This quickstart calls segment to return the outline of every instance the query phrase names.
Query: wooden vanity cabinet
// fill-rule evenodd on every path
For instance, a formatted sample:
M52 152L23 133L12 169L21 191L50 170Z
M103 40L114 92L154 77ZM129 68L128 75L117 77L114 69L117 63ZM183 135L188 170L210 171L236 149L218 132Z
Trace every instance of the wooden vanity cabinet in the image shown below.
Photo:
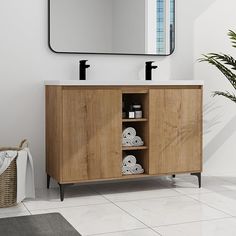
M64 88L62 91L62 104L63 108L62 115L62 124L63 128L62 133L63 137L62 174L62 181L67 182L83 180L106 179L110 178L121 177L121 170L120 166L121 160L121 110L122 112L121 94L120 90L114 89L88 89Z
M46 158L47 186L48 188L51 176L59 183L62 201L64 197L63 185L67 184L90 181L135 178L159 175L174 175L180 173L189 173L198 175L200 186L200 174L202 170L202 86L86 86L62 86L46 85ZM122 147L122 128L130 126L135 127L138 133L144 141L144 147ZM138 175L122 175L122 157L128 154L136 155L137 161L144 167L145 173ZM122 119L122 102L124 98L128 104L133 101L137 101L142 104L144 117L136 120Z
M150 141L149 145L150 149L149 164L149 174L156 174L160 175L177 173L196 172L202 172L202 92L201 87L197 88L196 87L190 88L171 88L149 89L150 106L150 112L149 116L150 124Z
M122 109L121 94L120 90L114 89L86 89L75 87L47 86L46 91L46 154L47 158L46 167L47 174L55 179L61 184L70 183L74 183L86 180L105 179L121 177L121 164L122 156L121 139Z

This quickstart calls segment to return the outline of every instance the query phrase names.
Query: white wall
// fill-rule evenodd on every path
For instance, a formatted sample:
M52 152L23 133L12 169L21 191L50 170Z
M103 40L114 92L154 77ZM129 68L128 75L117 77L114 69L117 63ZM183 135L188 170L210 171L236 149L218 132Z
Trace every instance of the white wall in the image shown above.
M229 175L236 176L236 147L235 143L236 137L236 104L222 97L212 98L212 91L218 90L223 91L234 91L229 83L223 75L215 68L203 63L195 63L195 79L204 79L205 83L205 90L204 94L205 102L205 117L204 156L205 154L204 167L205 173L212 175ZM222 52L233 55L236 59L236 48L232 48L230 41L227 35L229 29L236 31L236 17L235 13L236 5L236 1L232 0L223 1L217 0L212 3L207 9L200 5L198 0L192 7L194 7L196 12L198 11L202 13L196 17L194 23L194 59L198 59L201 54L208 52Z
M45 186L45 159L44 130L44 91L43 80L77 79L77 65L79 59L88 59L91 65L89 79L102 79L106 80L125 79L137 79L138 72L147 60L153 59L158 62L159 68L155 79L192 79L195 73L195 79L206 79L206 90L226 87L226 81L215 78L219 74L206 65L193 64L202 52L213 50L230 50L224 35L227 28L236 28L233 24L236 20L233 10L236 6L236 2L232 0L227 0L227 4L221 0L177 0L177 43L175 53L169 57L121 56L91 55L64 55L51 53L47 45L47 1L37 0L10 0L2 0L0 11L0 27L1 31L0 56L0 145L14 145L25 137L29 139L35 165L36 183L38 187ZM215 130L207 135L205 150L210 158L206 160L205 169L206 173L236 175L235 146L232 142L235 140L234 125L227 127L227 123L233 115L236 107L222 100L225 110L222 110L222 105L217 111L224 114ZM206 31L206 18L212 21L211 16L218 22L217 27L209 24ZM219 101L209 98L207 92L205 96L206 101L216 101L216 107ZM227 129L219 137L219 135L225 125ZM229 138L227 136L233 133ZM213 144L209 145L212 140Z

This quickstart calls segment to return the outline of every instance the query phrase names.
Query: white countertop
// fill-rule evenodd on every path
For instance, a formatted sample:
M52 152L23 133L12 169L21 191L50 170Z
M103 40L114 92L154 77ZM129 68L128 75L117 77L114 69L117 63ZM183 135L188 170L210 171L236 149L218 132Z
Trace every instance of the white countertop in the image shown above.
M49 80L44 82L45 85L64 86L146 86L144 85L149 86L151 85L156 86L160 85L160 86L187 85L204 85L204 82L199 80L178 80L158 81L153 81L133 80L129 80L111 81L89 80L84 80L86 81L80 80Z

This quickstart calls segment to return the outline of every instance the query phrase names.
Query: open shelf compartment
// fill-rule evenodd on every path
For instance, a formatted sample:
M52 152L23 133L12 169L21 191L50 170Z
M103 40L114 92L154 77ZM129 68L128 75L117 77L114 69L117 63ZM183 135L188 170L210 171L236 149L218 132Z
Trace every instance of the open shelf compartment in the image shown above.
M136 157L136 163L141 165L144 170L144 173L138 174L133 174L136 175L147 175L149 171L148 154L148 149L144 149L142 150L126 150L124 151L123 149L123 158L128 155L132 155ZM126 176L128 175L124 175L122 176Z
M148 119L148 93L139 93L135 94L132 93L128 94L122 94L122 102L124 106L124 108L126 112L126 117L125 117L122 119L126 122L129 122L129 120L132 120L132 122L136 121L138 122L143 121L147 121ZM136 104L137 104L141 105L142 109L142 111L143 115L141 119L129 119L127 113L129 109L130 106Z
M148 90L140 90L136 89L135 91L127 91L123 92L122 97L122 102L124 106L126 111L127 111L130 106L134 104L140 104L142 107L143 117L139 119L128 119L126 115L126 117L122 119L122 128L123 130L128 127L133 127L136 131L136 135L140 137L143 140L144 144L143 146L123 146L122 149L122 161L124 157L128 155L132 155L136 157L137 163L141 165L145 172L141 174L123 175L124 178L134 178L140 176L148 176L149 172L149 123L148 119L149 109L149 97Z

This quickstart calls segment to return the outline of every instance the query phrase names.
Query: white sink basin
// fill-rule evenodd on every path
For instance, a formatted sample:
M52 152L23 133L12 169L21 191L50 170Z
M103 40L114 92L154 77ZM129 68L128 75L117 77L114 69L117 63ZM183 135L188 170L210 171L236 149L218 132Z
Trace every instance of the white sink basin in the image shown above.
M158 85L163 85L161 86L170 85L168 86L175 85L203 85L204 83L203 81L197 80L178 80L158 81L153 81L133 80L126 80L112 81L88 80L49 80L44 82L45 85L57 85L64 86L120 86L124 85L129 86L133 86Z

